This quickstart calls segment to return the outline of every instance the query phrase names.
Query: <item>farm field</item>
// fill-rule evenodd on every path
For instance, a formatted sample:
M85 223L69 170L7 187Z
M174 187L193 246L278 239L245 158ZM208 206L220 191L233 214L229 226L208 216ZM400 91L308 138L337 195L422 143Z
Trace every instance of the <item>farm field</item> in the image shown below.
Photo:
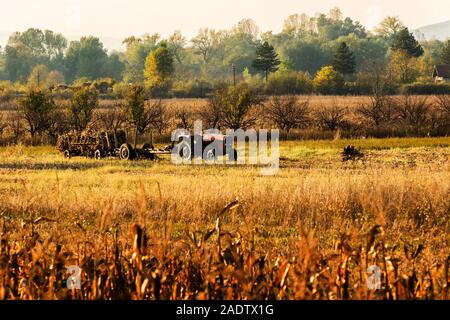
M258 167L248 166L173 165L167 157L154 162L148 161L122 162L113 158L100 161L82 158L65 159L52 147L26 147L21 145L0 148L0 201L1 265L0 299L52 299L56 298L101 299L413 299L448 299L450 248L450 137L445 137L280 142L280 172L273 176L262 176ZM64 282L66 269L70 264L82 267L82 291L66 290ZM349 143L362 149L364 159L342 163L340 152ZM377 265L381 271L381 290L368 290L366 269Z

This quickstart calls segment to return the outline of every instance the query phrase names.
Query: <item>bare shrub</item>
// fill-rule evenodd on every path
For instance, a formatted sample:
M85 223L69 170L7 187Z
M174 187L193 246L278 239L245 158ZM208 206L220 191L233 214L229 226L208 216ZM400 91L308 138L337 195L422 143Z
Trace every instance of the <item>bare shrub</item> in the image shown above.
M222 115L222 106L220 100L217 96L212 96L209 100L205 106L201 108L198 114L204 125L209 128L215 128L220 129L221 125Z
M56 108L51 114L48 119L48 126L47 131L49 139L49 143L52 145L56 144L58 136L66 132L70 129L70 124L67 115L62 108Z
M96 116L95 114L96 121L103 129L113 131L116 133L122 127L126 120L125 114L123 112L124 107L122 102L115 102L113 107L107 110L97 111Z
M320 107L315 113L316 121L319 127L326 130L334 131L338 129L343 129L347 125L347 121L345 119L347 113L345 109L336 103L334 101L331 106L328 107L324 106Z
M430 113L430 128L435 135L446 135L450 134L450 95L436 95L435 98L435 106Z
M193 116L194 112L191 110L194 110L194 107L190 105L178 105L174 113L175 121L175 125L178 127L185 128L183 129L188 129L193 127L193 120L194 122Z
M391 123L394 117L395 113L395 103L392 98L383 94L375 93L370 97L369 101L365 103L363 102L357 109L357 113L377 128L384 125Z
M303 128L307 126L310 120L310 113L309 100L300 101L299 98L293 95L287 96L274 96L269 99L264 108L264 114L267 120L275 125L282 130L285 130L288 134L291 129Z
M406 94L397 99L396 105L396 111L398 118L408 131L412 131L414 134L418 134L430 128L428 126L430 121L430 109L431 107L427 96L414 96Z
M450 115L450 95L437 95L436 98L437 104L440 110L444 113L448 115Z
M4 136L3 135L3 133L8 126L6 119L6 116L5 118L4 113L0 112L0 137Z
M158 131L159 134L161 134L168 128L170 120L169 114L167 113L167 109L164 103L160 100L153 100L149 101L146 101L145 106L145 113L147 118L149 122L150 129L154 129Z
M18 143L21 139L23 136L25 132L25 130L22 117L18 110L16 109L15 111L11 111L8 115L7 121L8 123L8 130L10 131L14 143Z

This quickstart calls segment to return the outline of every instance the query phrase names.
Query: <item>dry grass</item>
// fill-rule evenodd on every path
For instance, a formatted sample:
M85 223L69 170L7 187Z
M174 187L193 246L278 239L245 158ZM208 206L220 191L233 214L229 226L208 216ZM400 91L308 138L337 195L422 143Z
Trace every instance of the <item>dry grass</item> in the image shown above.
M169 161L124 163L117 160L94 161L80 158L65 160L52 149L45 147L26 148L21 146L0 149L0 299L355 299L448 299L450 230L450 138L430 139L370 139L363 141L325 141L287 142L281 144L282 168L277 176L263 178L256 167L174 166ZM341 163L339 153L342 144L350 142L363 148L366 160L353 163ZM82 267L82 291L68 291L65 287L66 267L74 264ZM368 290L366 269L371 265L378 265L382 271L382 290Z

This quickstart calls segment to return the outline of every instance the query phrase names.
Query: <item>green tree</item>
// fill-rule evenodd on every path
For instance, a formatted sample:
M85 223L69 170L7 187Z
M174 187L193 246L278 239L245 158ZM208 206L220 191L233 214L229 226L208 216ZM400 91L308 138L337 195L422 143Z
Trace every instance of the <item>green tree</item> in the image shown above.
M86 87L79 90L73 94L69 108L69 120L72 127L76 130L81 131L85 129L88 125L91 122L94 110L98 107L98 94L96 90Z
M214 105L220 107L220 120L217 120L216 126L220 121L220 125L236 130L239 129L245 129L253 125L256 120L255 116L250 112L252 107L260 103L261 99L251 90L245 86L239 86L235 89L233 85L227 88L219 88L210 99L210 105Z
M41 64L34 67L28 79L28 84L32 86L36 86L38 87L42 86L46 86L49 73L47 66Z
M138 84L134 84L129 87L125 97L126 102L123 106L123 110L128 122L135 128L134 147L136 148L138 137L143 134L148 130L152 128L157 128L161 131L165 123L164 118L165 114L165 110L164 106L160 100L152 103L150 102L146 103L145 98L145 90L143 86Z
M283 27L283 33L289 34L294 36L295 37L299 36L303 34L306 34L312 30L309 30L309 23L311 20L311 18L305 14L294 14L289 16L284 20Z
M336 94L340 92L344 85L344 80L340 73L335 70L332 66L325 66L320 70L319 70L315 77L313 81L313 86L317 93L324 94Z
M205 64L209 62L214 55L221 38L221 33L212 29L204 28L199 30L197 36L192 39L191 42L197 53L201 55L203 63Z
M129 123L135 127L134 145L136 148L138 135L143 133L147 128L149 124L145 118L145 92L144 87L138 84L134 84L129 87L125 97L126 102L124 105L124 112L126 116Z
M170 49L174 56L176 60L179 64L182 64L185 55L184 48L186 44L186 40L183 36L180 31L176 31L169 37L168 44L168 48Z
M66 79L70 82L77 78L86 77L92 80L98 78L105 76L104 67L107 62L108 58L106 51L103 47L103 45L98 38L90 36L88 37L83 37L78 41L72 41L70 44L66 54L66 59L65 63L66 67Z
M281 62L278 58L278 54L275 52L274 47L270 45L267 41L266 41L256 48L256 58L253 62L252 66L256 69L264 72L266 81L267 83L269 73L277 71L279 66Z
M14 82L18 80L25 80L29 74L31 70L34 63L31 51L22 44L19 44L15 46L7 45L5 48L5 64L4 69L8 79Z
M141 38L137 38L133 36L126 39L122 43L126 45L126 50L124 55L125 67L123 74L123 77L126 82L144 82L144 75L145 63L148 56L150 52L156 50L158 42L160 38L159 34L150 35L146 34Z
M393 42L391 46L393 51L399 50L403 50L407 52L411 56L415 57L419 57L423 55L424 51L421 45L417 41L414 36L407 28L404 28L398 32L394 38Z
M50 69L63 69L64 52L67 47L67 40L61 35L48 30L43 31L39 29L31 28L23 32L16 32L11 35L5 48L5 70L9 79L13 81L20 80L25 80L34 66L41 64L45 65Z
M397 83L405 84L414 82L418 76L420 72L419 68L418 59L413 56L410 56L407 51L403 50L396 50L390 55L388 69L394 81Z
M104 66L104 77L110 77L116 80L121 80L125 69L125 66L121 58L121 54L116 52L112 52L108 57L106 62Z
M327 64L332 58L332 52L324 49L318 39L294 39L296 40L286 42L282 44L282 49L281 49L283 56L291 62L294 70L301 71L305 71L311 74L315 74L322 66Z
M336 39L341 36L345 36L353 33L359 37L364 38L367 36L365 29L358 21L354 22L351 18L347 18L343 19L342 13L340 12L339 8L333 8L329 13L327 17L324 13L320 15L316 18L317 34L318 38L325 42L326 41L332 41Z
M148 86L151 88L160 87L166 84L172 76L174 72L174 58L173 54L164 41L159 46L155 51L150 53L146 61L144 73L146 84Z
M450 64L450 40L447 40L445 43L441 53L441 62L444 64Z
M52 116L56 109L56 106L48 92L37 88L31 88L25 95L25 96L18 101L20 108L20 112L27 125L27 130L30 134L32 142L34 142L35 135L45 133L50 127Z
M353 54L347 45L346 42L341 42L337 50L333 60L332 65L333 66L335 70L344 75L349 75L354 73L355 71L355 58Z
M375 30L376 33L380 35L384 38L387 39L391 39L395 38L398 33L405 28L405 27L401 20L396 16L388 16L382 20L379 25Z

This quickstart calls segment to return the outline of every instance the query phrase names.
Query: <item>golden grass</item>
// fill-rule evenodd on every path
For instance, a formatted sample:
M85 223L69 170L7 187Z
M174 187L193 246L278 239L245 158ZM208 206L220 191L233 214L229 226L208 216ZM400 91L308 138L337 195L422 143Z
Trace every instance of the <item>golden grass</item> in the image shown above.
M281 170L277 176L261 177L259 168L248 166L231 167L217 166L174 166L166 158L156 162L122 162L114 159L98 162L84 158L64 159L52 149L45 147L13 147L0 149L0 229L1 235L0 298L9 299L200 299L448 299L450 230L450 138L427 139L370 139L358 141L326 141L282 142L281 147ZM65 266L79 264L83 271L83 290L71 292L64 288ZM349 142L361 146L366 160L351 163L341 163L339 148ZM368 290L366 269L371 265L378 265L382 271L382 290Z

